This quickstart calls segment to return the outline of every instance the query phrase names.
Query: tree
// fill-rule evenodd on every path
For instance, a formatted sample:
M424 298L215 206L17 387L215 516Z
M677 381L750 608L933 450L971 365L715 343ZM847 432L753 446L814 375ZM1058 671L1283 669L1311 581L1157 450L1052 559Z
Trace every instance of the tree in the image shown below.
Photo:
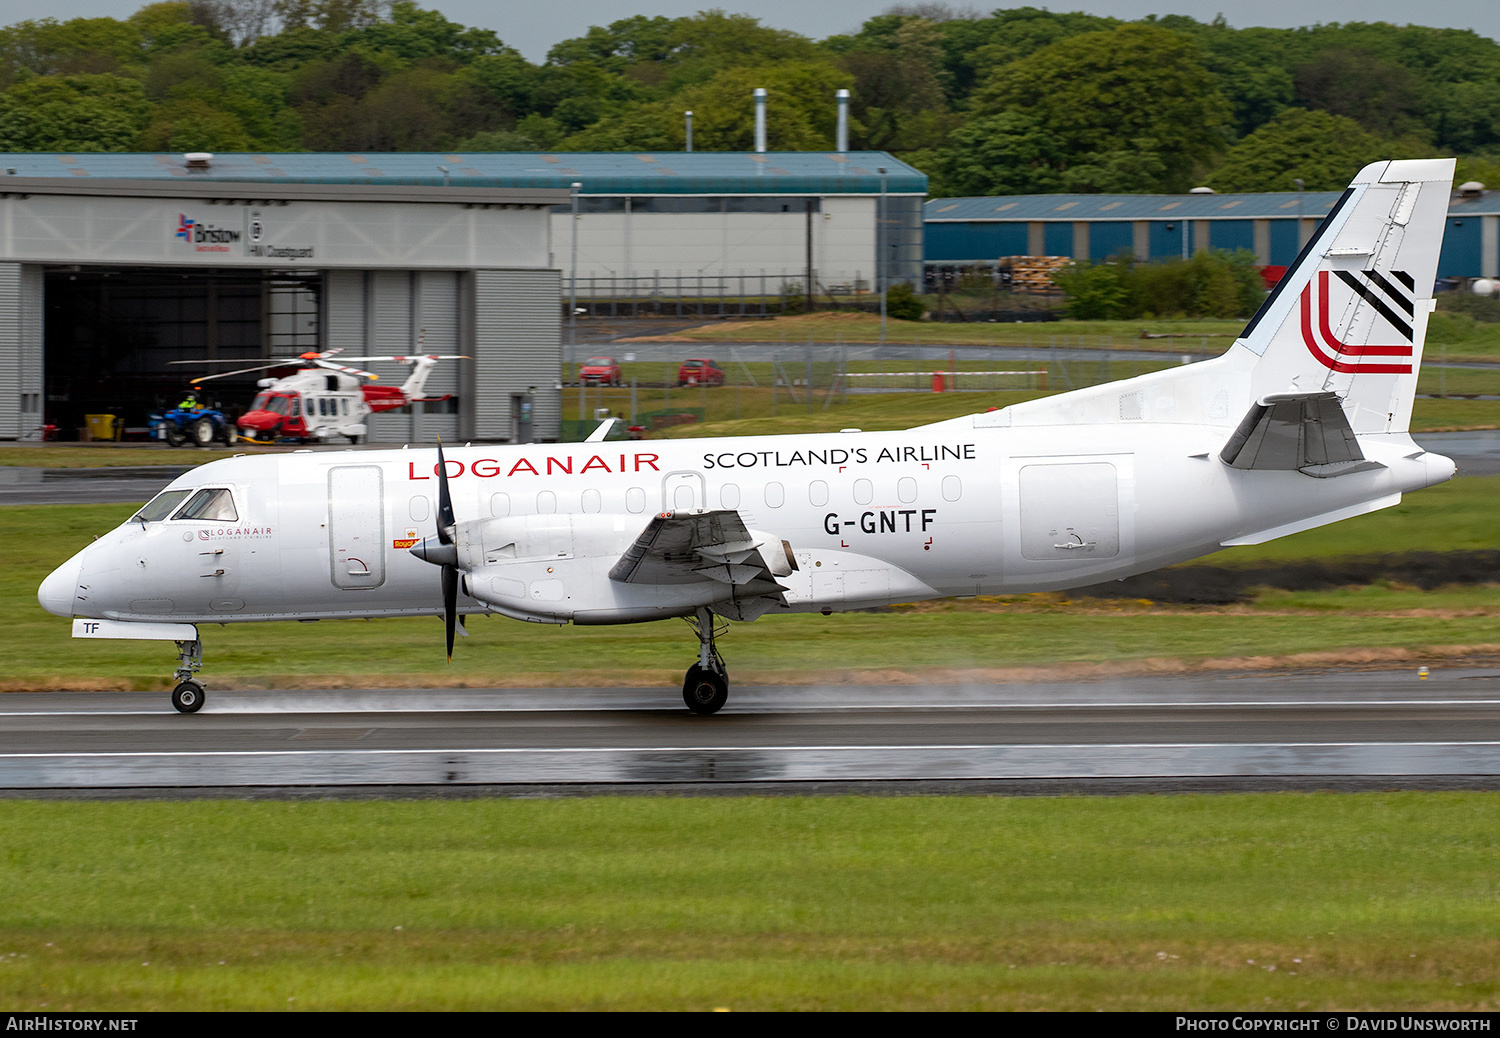
M1071 37L997 69L975 95L976 115L1008 117L1000 124L988 124L1009 138L996 143L998 150L1022 166L990 174L987 194L1015 190L1022 181L1042 185L1029 190L1120 191L1183 190L1224 146L1229 111L1191 40L1164 29L1137 24ZM948 151L961 150L973 141L956 133ZM962 155L950 155L949 163L963 164Z
M115 152L131 150L152 109L139 81L110 75L83 75L56 77L36 77L16 84L0 96L0 151L56 151Z
M1295 108L1286 110L1231 149L1220 166L1208 179L1208 185L1222 191L1249 192L1294 190L1293 178L1303 179L1308 190L1342 190L1359 168L1379 159L1418 157L1425 149L1419 143L1387 140L1368 133L1350 118Z

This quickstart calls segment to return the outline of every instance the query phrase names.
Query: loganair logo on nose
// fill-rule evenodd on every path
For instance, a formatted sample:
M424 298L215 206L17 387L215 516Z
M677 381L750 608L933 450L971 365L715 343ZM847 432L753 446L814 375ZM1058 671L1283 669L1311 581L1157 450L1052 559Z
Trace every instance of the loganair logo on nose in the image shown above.
M179 213L179 221L174 235L189 245L197 252L211 252L226 253L231 251L230 245L240 241L242 237L242 231L216 227L188 217L184 214Z
M206 541L224 539L250 539L269 538L272 534L272 527L226 527L211 529L200 529L197 534L199 541Z

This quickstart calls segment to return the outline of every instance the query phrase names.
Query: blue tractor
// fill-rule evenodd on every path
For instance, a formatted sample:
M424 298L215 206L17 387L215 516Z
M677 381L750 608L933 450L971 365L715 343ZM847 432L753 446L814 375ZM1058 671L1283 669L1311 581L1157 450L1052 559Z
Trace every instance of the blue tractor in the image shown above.
M199 447L210 447L216 440L231 446L238 441L239 435L236 425L221 411L200 406L191 397L176 409L149 416L153 439L164 440L174 448L189 444Z

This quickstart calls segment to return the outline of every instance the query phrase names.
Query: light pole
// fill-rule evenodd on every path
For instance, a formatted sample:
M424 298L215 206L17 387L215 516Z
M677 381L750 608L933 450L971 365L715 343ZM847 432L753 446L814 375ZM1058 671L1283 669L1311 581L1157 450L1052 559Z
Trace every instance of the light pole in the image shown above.
M579 201L579 192L582 186L581 182L574 182L570 185L571 203L571 220L572 226L569 325L569 362L576 360L576 325L577 273Z
M1293 182L1296 187L1298 194L1297 240L1298 252L1303 244L1303 214L1304 210L1303 203L1304 199L1305 181L1301 178L1293 178Z
M877 167L880 178L880 196L877 220L877 288L880 298L880 344L884 344L886 340L887 313L885 255L886 219L887 171L886 167Z

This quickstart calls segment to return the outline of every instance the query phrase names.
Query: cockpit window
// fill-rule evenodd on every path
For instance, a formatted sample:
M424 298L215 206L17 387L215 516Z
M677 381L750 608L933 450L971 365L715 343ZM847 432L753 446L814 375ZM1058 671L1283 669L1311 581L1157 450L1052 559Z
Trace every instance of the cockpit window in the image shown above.
M166 518L191 492L190 490L169 490L160 494L149 502L137 513L130 520L144 523L160 521Z
M179 520L186 519L236 522L238 518L232 495L226 488L206 488L198 491L174 517Z

